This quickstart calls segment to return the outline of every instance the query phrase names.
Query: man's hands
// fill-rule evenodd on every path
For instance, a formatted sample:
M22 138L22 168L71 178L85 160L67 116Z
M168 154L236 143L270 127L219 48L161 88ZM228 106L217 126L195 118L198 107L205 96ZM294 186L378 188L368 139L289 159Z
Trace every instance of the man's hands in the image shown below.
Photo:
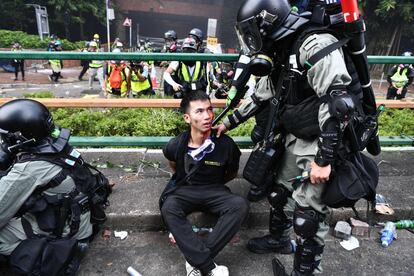
M218 125L213 127L213 129L217 131L216 133L216 137L220 137L221 133L225 133L227 131L227 127L222 123Z
M331 166L330 164L326 166L322 167L319 166L313 161L312 160L310 174L310 179L312 184L318 184L323 183L329 180L329 178L331 171Z
M173 84L172 86L175 92L181 91L182 89L182 85L181 85L177 83Z

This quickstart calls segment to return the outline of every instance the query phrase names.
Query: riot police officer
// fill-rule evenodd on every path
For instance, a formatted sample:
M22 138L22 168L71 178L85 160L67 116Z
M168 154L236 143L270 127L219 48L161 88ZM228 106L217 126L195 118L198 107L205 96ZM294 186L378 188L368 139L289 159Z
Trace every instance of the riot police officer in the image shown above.
M90 239L97 228L92 227L97 223L103 223L105 215L98 210L92 211L94 204L89 200L90 196L94 196L98 199L110 190L104 191L97 187L102 184L107 186L107 182L98 182L77 151L68 144L70 130L55 126L52 116L46 107L37 101L25 99L18 99L7 103L0 107L0 133L1 137L0 158L0 167L2 174L0 181L0 255L7 256L14 271L21 273L37 275L75 275L79 265L81 256L85 253ZM94 187L104 193L100 195L94 193L90 194L88 189ZM101 180L106 179L100 173ZM102 198L103 203L107 198Z
M268 236L251 239L248 243L248 250L257 253L274 252L288 254L294 251L289 237L293 227L297 240L297 244L292 275L312 275L321 271L321 262L325 237L329 229L326 219L330 210L320 199L331 172L331 166L336 159L341 138L341 129L347 124L350 117L355 111L362 92L360 84L350 76L354 74L344 59L345 53L340 44L330 52L322 56L313 63L309 62L314 55L332 44L338 45L338 40L335 36L320 28L316 31L310 17L293 12L287 0L245 0L238 11L236 27L244 54L239 59L240 68L243 72L238 74L237 84L241 78L248 79L249 75L266 76L259 81L255 93L217 127L218 133L232 129L267 106L268 102L274 100L280 86L280 93L276 99L279 103L279 111L275 116L277 128L285 137L284 147L285 151L278 163L274 184L267 199L271 205ZM288 180L309 171L310 181L294 187ZM229 93L230 105L235 94Z

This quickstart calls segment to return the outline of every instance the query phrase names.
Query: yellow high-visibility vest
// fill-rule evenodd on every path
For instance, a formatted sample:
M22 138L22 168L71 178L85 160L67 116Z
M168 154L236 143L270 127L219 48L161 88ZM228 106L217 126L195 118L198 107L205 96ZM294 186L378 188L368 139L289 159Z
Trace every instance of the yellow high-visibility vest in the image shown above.
M408 68L404 68L402 71L401 68L398 68L394 75L391 78L392 83L398 88L402 88L403 87L408 83L408 79L407 75L408 71Z
M185 82L195 82L197 81L201 78L203 74L201 68L201 62L199 61L197 61L195 67L195 69L191 78L190 80L190 75L187 66L182 61L181 63L181 74Z
M133 94L135 94L145 90L151 87L151 85L148 78L145 78L147 79L143 81L139 81L138 77L134 70L132 70L131 73L131 90Z

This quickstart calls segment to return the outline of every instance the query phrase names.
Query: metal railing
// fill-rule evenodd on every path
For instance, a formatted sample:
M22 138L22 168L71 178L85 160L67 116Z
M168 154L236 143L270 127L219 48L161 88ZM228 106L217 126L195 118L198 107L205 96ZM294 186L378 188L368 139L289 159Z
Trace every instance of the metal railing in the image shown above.
M75 52L51 52L43 51L39 52L29 51L0 51L0 59L42 59L46 60L50 59L73 60L132 60L155 61L172 61L176 60L181 61L195 60L204 61L223 61L232 62L238 60L238 54L203 54L199 53L195 54L185 53L121 53L99 52L100 53ZM374 64L392 64L409 63L414 64L414 57L392 56L368 56L368 62Z
M109 53L105 52L99 53L71 52L35 52L31 51L25 52L0 51L0 59L31 59L46 60L50 59L73 60L133 60L156 61L171 61L175 60L182 61L192 60L209 61L225 61L230 62L237 61L239 55L235 54L198 54L176 53ZM159 147L165 145L171 137L123 137L116 136L112 137L71 137L71 143L75 146L97 146L101 147L112 146L126 146ZM161 104L156 100L153 104L148 101L130 100L126 101L117 99L111 100L106 100L103 104L98 98L87 102L83 99L59 99L56 103L56 99L35 99L45 103L48 107L154 107L167 107L166 105L173 107L178 106L178 100L175 100ZM372 64L391 64L410 63L414 64L414 57L390 56L368 56L368 62ZM414 137L405 136L397 136L393 137L380 137L381 146L389 146L393 145L406 146L413 146ZM249 137L232 137L240 147L251 147L253 144ZM216 105L220 107L224 106L224 101L217 101ZM11 99L3 99L3 103ZM389 108L391 103L387 103Z

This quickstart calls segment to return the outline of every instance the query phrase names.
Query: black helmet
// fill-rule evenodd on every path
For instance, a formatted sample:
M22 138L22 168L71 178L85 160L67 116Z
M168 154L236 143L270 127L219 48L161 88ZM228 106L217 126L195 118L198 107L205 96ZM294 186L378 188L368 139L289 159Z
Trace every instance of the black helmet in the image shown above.
M295 32L297 29L308 21L307 19L301 17L296 13L291 11L291 7L287 0L263 0L259 1L255 0L245 0L238 11L236 29L245 54L256 53L262 50L263 44L263 40L277 41Z
M166 39L178 40L177 39L177 35L175 31L173 30L167 30L169 31L165 32L164 37Z
M196 28L192 28L194 29L191 29L188 35L191 36L193 36L197 41L199 43L203 41L203 33L200 29Z
M20 132L23 137L29 140L31 139L35 139L35 143L39 142L50 135L55 128L52 115L44 105L36 101L27 99L17 99L6 103L0 107L0 130L12 133Z

